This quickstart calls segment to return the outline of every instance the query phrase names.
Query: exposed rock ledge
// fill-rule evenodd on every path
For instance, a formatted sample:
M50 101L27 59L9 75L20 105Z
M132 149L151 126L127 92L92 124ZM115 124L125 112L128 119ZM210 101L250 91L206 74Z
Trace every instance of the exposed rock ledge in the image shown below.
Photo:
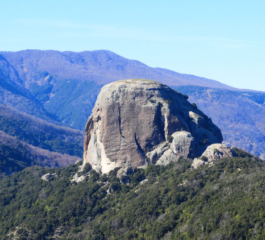
M55 177L56 179L58 177L56 173L50 174L52 173L48 173L44 175L40 178L43 180L48 182L51 178Z
M99 94L91 115L88 120L85 129L85 133L83 165L90 163L93 169L100 173L107 173L117 167L128 168L144 167L150 164L167 164L173 161L177 161L181 158L192 158L200 156L210 144L223 142L222 135L220 131L207 116L187 101L185 96L167 86L154 81L139 79L132 79L114 82L104 86Z
M236 153L231 149L225 145L223 144L213 144L207 147L207 148L200 158L195 158L192 164L193 169L194 168L197 168L204 165L208 164L212 164L217 160L227 157L236 157Z

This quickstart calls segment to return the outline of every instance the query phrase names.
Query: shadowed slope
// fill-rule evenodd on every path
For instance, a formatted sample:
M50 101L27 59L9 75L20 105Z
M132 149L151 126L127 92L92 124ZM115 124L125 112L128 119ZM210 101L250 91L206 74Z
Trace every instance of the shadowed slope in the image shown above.
M0 147L0 174L10 174L14 172L19 171L27 167L34 165L42 166L47 167L62 167L67 166L74 163L81 158L71 156L66 154L60 154L55 152L51 152L28 144L8 135L1 131L0 132L0 140L1 138Z

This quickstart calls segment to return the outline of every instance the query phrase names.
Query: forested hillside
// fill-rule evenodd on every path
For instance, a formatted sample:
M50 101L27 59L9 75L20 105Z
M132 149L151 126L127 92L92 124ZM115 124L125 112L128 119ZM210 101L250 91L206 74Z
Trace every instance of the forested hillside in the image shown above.
M35 165L46 167L62 167L67 166L81 160L80 158L75 156L71 156L67 154L62 154L55 152L50 151L37 147L35 147L8 135L1 131L0 132L0 140L1 138L0 147L0 178L6 175L8 175L21 170L27 167Z
M17 72L0 54L0 104L2 104L16 108L16 109L46 120L48 120L51 122L56 122L55 117L48 113L40 102L35 99L32 95L23 85L23 81L19 77Z
M83 132L65 127L61 127L18 111L12 108L0 104L0 171L1 175L10 174L14 172L19 171L29 166L36 165L50 167L63 167L82 159L81 158L83 153Z
M31 167L1 180L0 189L0 233L1 239L11 239L15 236L21 239L83 239L180 239L264 239L265 235L264 229L265 219L263 208L265 184L264 178L265 168L264 162L238 149L234 149L240 157L220 159L215 165L202 167L195 170L191 168L190 162L184 159L179 162L165 166L150 166L145 169L138 169L120 180L116 178L116 170L101 176L87 166L82 174L86 174L88 178L79 184L69 181L78 169L78 164L61 169L45 169L37 167ZM40 177L47 173L55 174L47 182Z
M63 154L68 154L74 156L82 157L83 151L83 142L84 136L83 132L69 128L63 127L58 126L18 111L10 107L5 106L0 104L0 130L11 136L15 137L20 140L37 147L51 151L57 152Z

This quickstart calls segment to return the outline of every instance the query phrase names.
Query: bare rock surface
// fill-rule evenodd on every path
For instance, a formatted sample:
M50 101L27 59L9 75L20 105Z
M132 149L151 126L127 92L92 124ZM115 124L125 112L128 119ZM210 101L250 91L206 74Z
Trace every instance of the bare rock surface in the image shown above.
M91 115L86 123L85 133L83 167L86 163L90 163L95 170L100 173L107 173L117 167L126 168L133 168L142 167L152 164L167 164L180 158L192 158L201 155L210 144L217 143L221 143L223 139L219 128L215 126L209 118L186 100L185 96L167 86L155 81L140 79L125 80L117 81L104 86L99 94Z
M189 132L185 131L179 131L172 134L172 136L173 140L171 145L170 143L170 147L174 153L175 154L181 157L186 158L194 151L191 150L196 148L195 143L196 145L194 137Z
M227 146L223 144L213 144L209 146L208 146L204 153L201 155L207 158L209 162L210 161L219 160L219 159L227 157L235 157L236 155L236 153L231 149Z
M48 182L52 177L58 177L56 173L50 174L52 173L48 173L44 175L40 178L43 180Z
M155 164L156 164L158 160L162 157L165 152L170 149L167 142L162 142L161 144L157 146L154 150L147 153L146 156L147 156L150 163ZM172 152L171 150L168 152Z
M78 173L76 173L73 177L71 181L70 179L71 183L75 182L78 183L83 181L87 178L86 177L85 175L78 176Z
M237 156L235 152L230 148L227 146L223 144L213 144L209 146L208 146L200 158L196 158L193 160L192 167L196 169L197 168L204 165L209 164L214 164L215 161L226 157L235 157Z
M127 174L132 174L134 172L133 168L129 167L123 167L121 168L117 171L117 175L116 176L120 178L120 177L125 176L129 175Z
M169 149L164 152L164 153L159 159L156 163L158 165L166 165L170 163L171 162L175 162L179 160L180 158L180 156L179 155L175 155L171 149Z
M209 163L199 158L195 158L192 163L192 167L196 169L197 168L201 166L203 166Z

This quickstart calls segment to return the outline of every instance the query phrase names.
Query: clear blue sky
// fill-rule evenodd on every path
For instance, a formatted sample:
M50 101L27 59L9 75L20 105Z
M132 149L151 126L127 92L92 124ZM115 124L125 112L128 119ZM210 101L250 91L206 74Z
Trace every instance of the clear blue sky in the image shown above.
M170 69L178 72L191 74L217 80L234 87L252 89L265 91L265 1L234 0L236 1L218 0L214 1L196 0L181 1L175 0L92 0L2 0L0 4L0 28L1 32L0 51L16 51L26 49L51 49L63 51L67 50L76 51L106 49L130 59L136 59L152 67L161 67Z

